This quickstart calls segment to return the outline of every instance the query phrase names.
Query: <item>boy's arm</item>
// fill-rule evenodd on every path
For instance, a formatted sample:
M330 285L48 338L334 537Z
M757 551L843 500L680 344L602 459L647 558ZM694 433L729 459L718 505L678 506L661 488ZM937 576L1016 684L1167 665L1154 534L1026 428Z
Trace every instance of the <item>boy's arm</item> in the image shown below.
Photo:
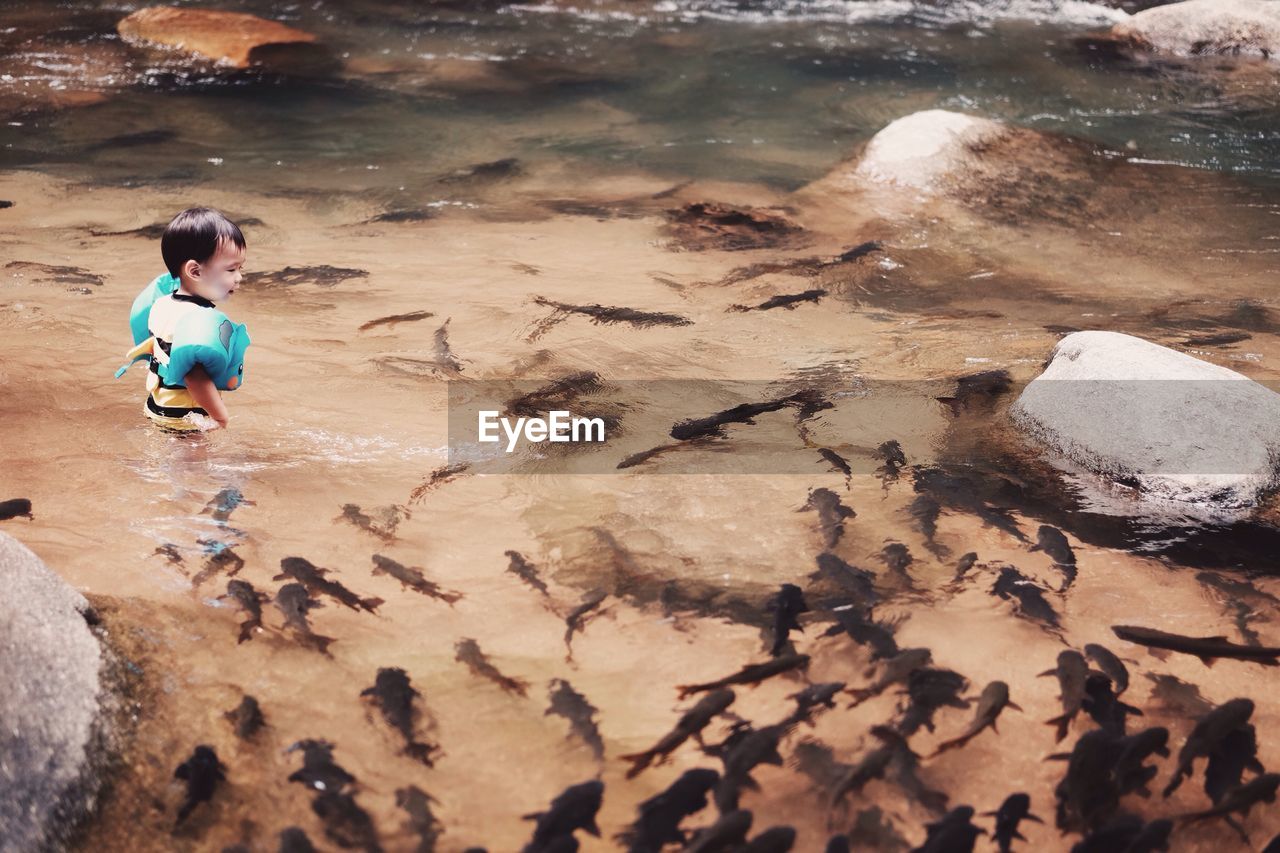
M211 418L221 427L227 427L229 415L224 403L213 381L201 365L197 364L187 373L185 380L186 386L197 406L204 409Z

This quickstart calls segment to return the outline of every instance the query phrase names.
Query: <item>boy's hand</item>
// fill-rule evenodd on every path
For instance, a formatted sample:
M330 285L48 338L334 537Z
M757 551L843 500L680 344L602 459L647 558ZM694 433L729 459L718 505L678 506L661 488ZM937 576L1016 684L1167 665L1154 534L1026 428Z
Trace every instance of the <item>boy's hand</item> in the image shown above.
M220 422L210 417L193 412L187 415L197 427L203 432L211 431L226 427L226 421Z
M228 418L228 413L219 393L212 380L202 366L197 364L187 374L184 380L191 395L197 405L208 413L209 417L217 426L200 428L204 429L214 429L227 426Z

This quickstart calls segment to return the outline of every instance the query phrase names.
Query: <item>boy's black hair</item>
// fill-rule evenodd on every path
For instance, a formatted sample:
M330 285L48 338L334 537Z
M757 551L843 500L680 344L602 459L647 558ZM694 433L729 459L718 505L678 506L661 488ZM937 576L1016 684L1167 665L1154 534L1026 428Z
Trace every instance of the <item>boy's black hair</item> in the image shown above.
M188 259L203 263L214 255L220 243L225 240L242 249L246 247L246 241L239 227L219 211L211 208L198 207L187 209L176 215L165 229L161 239L161 253L169 273L178 278L182 267Z

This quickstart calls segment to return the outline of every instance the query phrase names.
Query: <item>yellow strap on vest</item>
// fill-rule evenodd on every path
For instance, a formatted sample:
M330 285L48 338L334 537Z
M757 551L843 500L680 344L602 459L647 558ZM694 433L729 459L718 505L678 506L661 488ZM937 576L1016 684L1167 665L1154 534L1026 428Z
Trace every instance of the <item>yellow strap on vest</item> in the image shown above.
M119 378L124 375L128 368L139 356L153 354L156 341L155 337L150 337L131 349L125 356L126 362L115 372L115 378Z

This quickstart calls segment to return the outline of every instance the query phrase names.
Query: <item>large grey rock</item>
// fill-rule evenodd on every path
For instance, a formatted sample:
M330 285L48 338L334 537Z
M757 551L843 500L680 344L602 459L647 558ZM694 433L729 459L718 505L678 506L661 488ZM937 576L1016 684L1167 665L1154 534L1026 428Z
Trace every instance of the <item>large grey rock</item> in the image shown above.
M1136 13L1127 20L1116 24L1110 32L1113 37L1147 50L1178 56L1213 55L1241 55L1280 59L1280 0L1186 0Z
M1280 395L1236 372L1132 336L1112 332L1092 331L1069 334L1056 345L1046 370L1026 387L1010 411L1016 423L1032 436L1076 464L1100 475L1135 486L1149 496L1223 507L1249 506L1277 483L1277 465L1280 461Z
M0 800L0 850L6 853L56 848L71 829L75 819L89 810L95 797L94 746L99 730L99 697L103 653L85 618L88 602L42 563L35 554L13 537L0 532L0 650Z

